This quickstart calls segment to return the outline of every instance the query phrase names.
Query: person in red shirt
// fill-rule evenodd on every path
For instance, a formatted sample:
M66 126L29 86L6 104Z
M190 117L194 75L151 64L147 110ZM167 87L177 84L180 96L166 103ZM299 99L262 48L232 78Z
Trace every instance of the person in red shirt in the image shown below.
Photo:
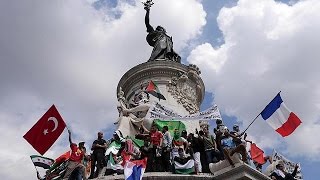
M71 156L70 156L68 164L65 175L64 174L63 180L68 180L74 169L78 168L82 175L83 180L87 180L87 178L85 172L85 167L82 163L82 161L85 155L85 148L81 146L81 147L78 148L77 144L73 143L71 139L71 132L72 131L68 130L69 136L69 140L71 151Z
M149 133L150 135L150 141L152 145L152 155L153 153L152 159L150 159L152 162L153 166L152 168L154 172L157 172L162 171L161 162L162 162L161 155L161 150L163 139L163 135L158 129L156 125L152 125L152 126Z
M154 124L151 128L150 133L151 143L152 145L158 147L156 148L160 148L162 145L163 138L163 134L159 131L158 130L156 126Z

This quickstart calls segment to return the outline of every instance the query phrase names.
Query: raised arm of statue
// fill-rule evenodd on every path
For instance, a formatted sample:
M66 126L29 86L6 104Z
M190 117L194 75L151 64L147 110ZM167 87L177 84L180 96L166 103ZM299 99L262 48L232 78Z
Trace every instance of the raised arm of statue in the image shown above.
M154 29L150 24L149 17L150 11L150 7L146 7L144 8L146 11L145 19L145 23L147 30L148 34L149 33L154 31Z

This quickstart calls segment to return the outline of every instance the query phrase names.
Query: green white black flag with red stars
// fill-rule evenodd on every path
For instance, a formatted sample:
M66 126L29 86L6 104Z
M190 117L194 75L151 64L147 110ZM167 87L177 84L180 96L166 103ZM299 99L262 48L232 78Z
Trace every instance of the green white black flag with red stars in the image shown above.
M45 169L49 169L50 167L54 162L54 160L46 157L35 155L31 155L30 157L35 166L44 168Z

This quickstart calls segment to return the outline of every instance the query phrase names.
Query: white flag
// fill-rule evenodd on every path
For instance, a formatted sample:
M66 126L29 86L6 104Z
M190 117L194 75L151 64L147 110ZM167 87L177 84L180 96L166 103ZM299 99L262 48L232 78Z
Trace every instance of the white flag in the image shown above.
M150 119L154 119L171 120L171 119L176 120L213 120L222 119L221 116L220 112L217 105L215 105L211 107L204 111L199 112L191 115L186 116L182 116L172 110L171 109L156 102L153 106L150 107L147 113L146 118Z

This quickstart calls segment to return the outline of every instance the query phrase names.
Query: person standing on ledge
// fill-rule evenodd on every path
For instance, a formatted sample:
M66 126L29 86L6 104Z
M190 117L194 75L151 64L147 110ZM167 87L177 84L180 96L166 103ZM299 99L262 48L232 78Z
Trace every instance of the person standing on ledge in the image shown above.
M144 8L146 11L145 19L145 23L147 30L148 34L146 38L147 41L149 45L153 47L153 50L150 57L148 61L163 60L175 61L176 62L181 63L181 58L173 49L173 44L172 37L168 36L166 33L166 29L158 25L154 31L154 28L150 25L149 20L150 8L153 3L150 0L144 3L145 7Z
M85 146L80 146L80 145L84 145L84 143L80 143L78 147L77 144L73 143L71 137L71 132L68 128L69 140L71 151L71 153L68 164L66 168L66 171L62 179L64 180L68 180L72 173L78 167L82 176L83 180L87 180L85 166L80 162L82 161L84 157L88 159L90 159L84 154L86 153L84 147Z

